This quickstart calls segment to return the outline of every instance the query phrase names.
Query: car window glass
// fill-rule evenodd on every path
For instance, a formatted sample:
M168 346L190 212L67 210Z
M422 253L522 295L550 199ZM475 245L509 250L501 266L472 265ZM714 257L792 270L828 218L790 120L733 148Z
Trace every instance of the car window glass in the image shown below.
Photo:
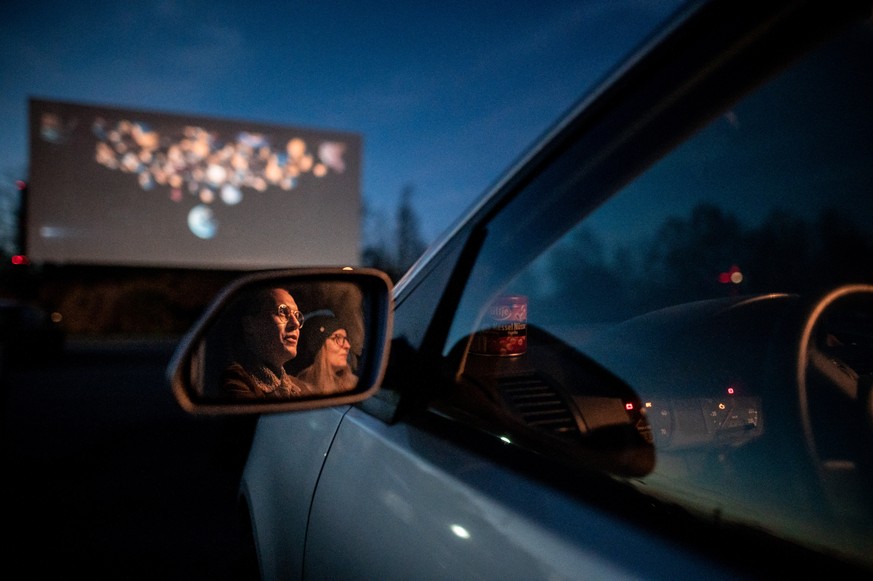
M494 248L498 235L487 238L455 318L444 355L463 354L451 406L517 436L544 431L559 435L592 428L592 423L633 425L654 448L653 457L640 457L615 471L648 493L723 518L750 523L812 545L833 548L869 560L870 502L837 486L829 501L822 501L821 467L809 461L811 442L806 396L795 387L798 330L809 302L842 285L873 285L873 238L868 234L873 212L873 76L873 29L865 24L816 51L726 111L547 247L528 259ZM851 372L870 377L873 334L868 319L850 340L829 332L827 341L861 351ZM589 357L622 381L599 393L584 375ZM822 421L817 433L838 431L837 421ZM489 287L500 271L512 275L509 283ZM628 438L627 431L606 431L602 438Z

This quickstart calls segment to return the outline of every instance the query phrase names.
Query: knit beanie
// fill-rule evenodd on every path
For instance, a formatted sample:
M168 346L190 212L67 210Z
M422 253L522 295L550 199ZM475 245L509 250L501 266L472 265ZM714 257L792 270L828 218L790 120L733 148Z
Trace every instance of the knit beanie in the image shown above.
M300 331L300 336L296 361L300 365L294 365L301 369L311 364L314 360L317 353L325 343L326 339L339 329L346 328L339 319L330 312L311 315L304 315L304 324Z

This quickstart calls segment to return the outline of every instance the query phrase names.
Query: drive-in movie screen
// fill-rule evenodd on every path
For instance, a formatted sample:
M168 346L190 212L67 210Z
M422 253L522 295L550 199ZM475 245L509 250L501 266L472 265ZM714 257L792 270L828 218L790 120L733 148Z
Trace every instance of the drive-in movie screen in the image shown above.
M361 201L361 138L359 134L200 117L30 99L30 152L31 174L27 204L27 246L31 261L62 264L169 265L182 267L252 269L300 265L343 265L357 263L359 252Z

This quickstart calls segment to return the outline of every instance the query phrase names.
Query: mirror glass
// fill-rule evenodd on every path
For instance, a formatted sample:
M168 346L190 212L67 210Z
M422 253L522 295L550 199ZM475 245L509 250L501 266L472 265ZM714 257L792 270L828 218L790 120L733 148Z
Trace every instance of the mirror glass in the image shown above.
M204 405L252 404L265 405L276 402L360 401L373 389L381 372L387 344L390 285L383 277L357 272L340 276L268 276L254 277L238 282L217 300L183 350L185 354L176 363L176 392L181 404L188 409Z

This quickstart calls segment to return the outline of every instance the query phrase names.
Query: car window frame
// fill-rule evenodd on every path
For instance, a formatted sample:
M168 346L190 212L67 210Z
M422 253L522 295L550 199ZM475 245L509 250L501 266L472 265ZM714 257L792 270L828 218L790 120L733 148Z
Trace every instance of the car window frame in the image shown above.
M469 337L473 329L451 330L451 321L435 316L440 312L455 313L468 293L484 288L471 302L475 311L488 302L488 295L508 280L534 256L598 206L735 103L855 19L869 18L868 3L855 3L839 15L817 2L798 2L768 8L740 9L738 14L730 2L714 2L694 11L668 32L663 42L646 48L618 73L580 103L510 176L501 182L468 217L461 230L464 247L451 246L451 267L426 277L428 263L449 256L445 246L418 266L419 275L398 290L411 294L429 284L431 297L439 297L425 339L411 346L403 356L392 351L394 373L389 386L396 397L391 421L409 421L505 463L522 466L525 471L543 470L543 464L509 459L506 451L482 442L489 436L480 434L476 444L470 444L477 429L476 418L461 415L451 416L429 404L453 383L461 362L453 357L453 338ZM491 251L512 256L516 272L491 273L484 280L476 274L476 264ZM418 315L398 301L396 330L404 328L403 318ZM733 532L747 544L770 542L747 530ZM419 380L423 361L429 373L439 367L439 379ZM536 202L548 210L536 216L524 211ZM549 483L566 482L567 474L549 473ZM712 532L704 522L687 529ZM572 207L572 212L548 212L555 207ZM477 319L477 312L470 312L464 321ZM687 534L677 530L663 533L678 534L687 540ZM533 235L518 238L519 229ZM806 552L795 546L783 550ZM578 199L578 191L586 192L583 201Z

